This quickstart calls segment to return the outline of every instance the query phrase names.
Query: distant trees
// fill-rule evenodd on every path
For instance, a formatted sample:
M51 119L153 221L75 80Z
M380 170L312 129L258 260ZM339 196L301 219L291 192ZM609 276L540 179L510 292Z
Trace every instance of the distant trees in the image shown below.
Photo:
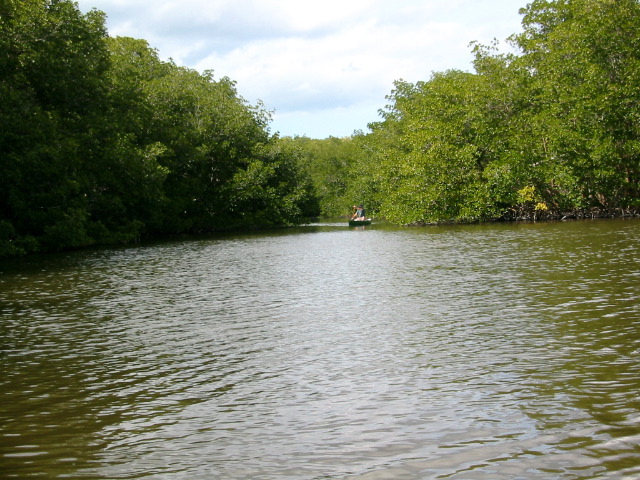
M317 213L326 216L337 216L345 214L353 203L357 201L362 202L367 199L366 189L370 188L370 181L369 172L361 170L364 160L365 151L359 140L361 135L343 138L331 137L324 139L311 139L307 137L283 138L281 142L286 142L298 151L298 163L307 178L314 196Z
M255 227L298 223L313 208L308 183L302 176L293 155L268 133L270 115L261 105L251 106L237 93L234 82L226 78L215 80L211 72L200 73L160 59L144 40L109 37L104 26L104 14L95 10L83 15L71 0L12 0L0 4L0 257L35 251L51 251L100 243L129 242L148 234L210 231L238 227Z

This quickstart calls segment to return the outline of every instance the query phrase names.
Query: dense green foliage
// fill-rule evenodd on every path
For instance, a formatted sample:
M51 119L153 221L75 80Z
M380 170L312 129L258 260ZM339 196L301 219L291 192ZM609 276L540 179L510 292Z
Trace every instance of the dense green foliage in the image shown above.
M638 0L535 0L522 10L523 32L508 39L513 53L500 54L497 43L491 46L475 45L475 72L449 71L436 73L427 81L415 83L397 81L379 123L371 124L372 133L351 139L316 141L306 150L322 164L315 166L314 181L324 213L337 213L340 204L344 213L353 202L366 202L371 210L394 222L403 224L451 221L479 221L520 218L540 218L636 211L640 206L640 5ZM358 144L360 155L349 149Z
M215 81L211 72L201 73L161 61L144 40L108 37L102 13L94 10L84 16L70 0L5 0L0 7L0 257L35 251L50 251L102 243L135 241L145 234L198 232L239 227L296 224L304 215L318 214L295 159L268 132L270 116L261 106L250 106L237 94L234 83L226 77Z
M357 174L358 166L362 163L365 150L360 142L362 135L357 135L353 137L343 138L330 137L326 139L312 139L305 137L285 138L281 139L281 143L286 143L298 152L297 161L301 170L306 176L310 185L310 189L316 199L315 209L326 217L343 215L355 199L364 199L366 190L369 186L368 182L364 181L362 175Z
M640 6L639 0L534 0L521 10L523 31L508 38L511 53L500 53L499 45L474 45L474 72L447 70L415 84L397 80L379 121L370 125L371 132L346 138L311 139L304 137L280 138L269 133L270 114L262 105L250 106L237 92L233 81L164 62L144 40L108 37L102 12L81 13L71 0L6 0L0 4L0 256L66 249L101 243L132 242L146 235L216 231L222 229L296 224L313 215L345 215L353 203L365 203L368 212L400 224L528 218L637 212L640 207Z

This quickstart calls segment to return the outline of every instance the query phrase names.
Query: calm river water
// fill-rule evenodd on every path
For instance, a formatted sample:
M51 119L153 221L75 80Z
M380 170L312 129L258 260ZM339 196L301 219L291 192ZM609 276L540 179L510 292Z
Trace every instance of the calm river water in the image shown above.
M30 258L0 264L0 478L5 479L361 479L640 479L640 219L411 228L394 228L383 224L353 229L342 223L327 223L276 232L209 238Z

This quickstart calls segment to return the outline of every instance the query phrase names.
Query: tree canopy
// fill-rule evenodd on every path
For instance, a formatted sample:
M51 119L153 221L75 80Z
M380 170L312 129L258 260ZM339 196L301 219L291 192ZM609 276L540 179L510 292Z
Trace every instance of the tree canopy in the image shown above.
M104 14L96 10L83 15L74 2L67 0L8 0L0 8L0 257L35 251L52 251L101 243L128 242L150 234L203 232L240 227L259 227L299 223L311 204L296 162L269 132L270 113L260 105L250 105L238 94L234 82L227 78L215 79L212 71L200 73L159 59L157 52L141 39L108 37Z
M0 257L105 243L132 242L149 235L216 231L225 229L298 224L315 215L345 215L353 203L366 203L368 212L400 224L533 218L637 212L640 207L640 6L639 0L534 0L520 10L523 30L507 39L507 54L498 43L473 45L473 72L447 70L415 83L397 80L378 121L370 124L368 133L356 132L351 137L320 139L279 137L270 133L271 113L261 104L251 105L239 95L234 81L160 60L158 53L144 40L107 35L104 13L95 10L83 15L72 0L8 0L0 4Z
M388 97L389 105L381 111L381 121L370 124L371 133L340 141L330 152L336 153L347 144L357 144L362 153L341 155L310 151L321 165L316 165L314 180L324 213L337 213L336 205L364 201L379 215L400 224L528 218L557 218L567 215L594 215L636 212L640 206L640 120L640 3L636 0L536 0L521 9L523 31L507 39L508 53L501 53L498 41L490 45L474 44L474 72L453 70L434 73L430 79L413 84L399 79ZM318 176L320 171L341 173L330 189L332 175Z

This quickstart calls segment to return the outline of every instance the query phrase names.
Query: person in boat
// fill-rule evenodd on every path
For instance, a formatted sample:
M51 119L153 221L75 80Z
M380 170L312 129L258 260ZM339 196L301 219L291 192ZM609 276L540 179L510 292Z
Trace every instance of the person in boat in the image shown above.
M366 219L365 211L363 205L358 205L360 206L354 206L355 212L350 219L355 220L359 220L361 221Z

